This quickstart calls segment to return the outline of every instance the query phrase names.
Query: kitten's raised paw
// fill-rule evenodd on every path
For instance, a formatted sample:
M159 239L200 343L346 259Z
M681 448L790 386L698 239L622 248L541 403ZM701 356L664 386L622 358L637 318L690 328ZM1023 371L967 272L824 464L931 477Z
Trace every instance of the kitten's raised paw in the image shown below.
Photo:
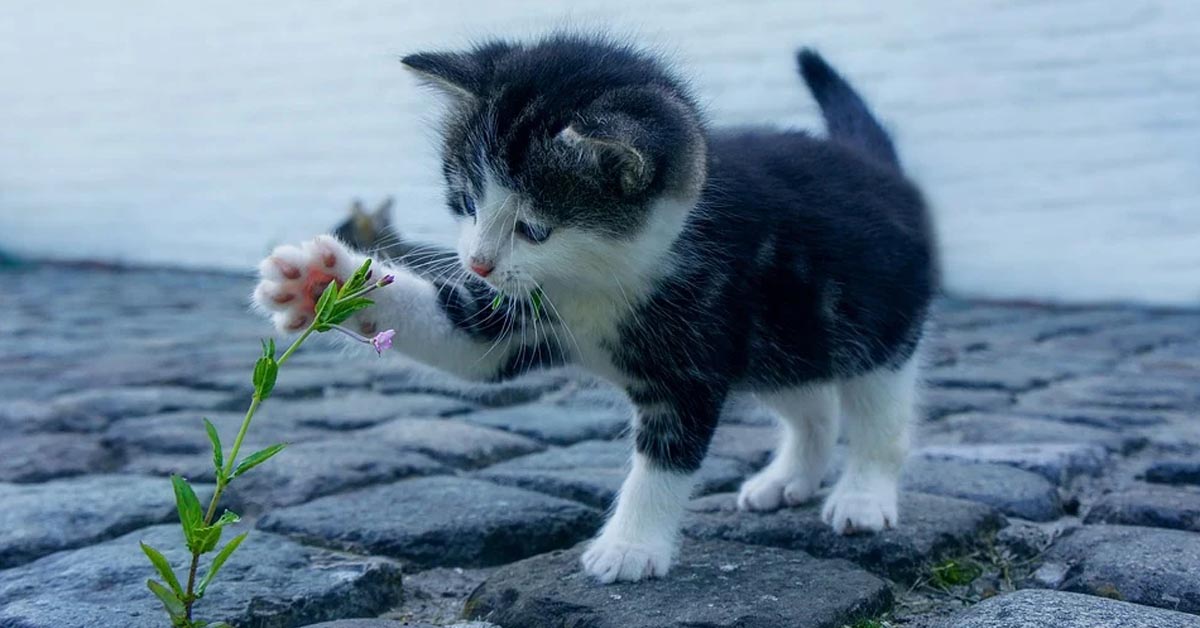
M826 500L822 510L822 519L839 534L872 533L895 527L898 522L897 497L895 488L878 487L873 489L835 489Z
M795 506L805 503L815 494L817 487L815 482L807 478L779 473L768 467L745 481L740 488L737 500L738 509L744 510L768 512L784 506Z
M293 332L302 329L313 320L316 301L331 281L345 281L357 268L356 258L333 237L321 236L299 246L286 245L277 247L259 266L260 280L252 298L257 307L270 314L275 325L281 332Z
M605 584L621 581L634 582L648 578L665 576L669 570L672 552L670 547L658 547L615 541L601 537L594 540L582 556L582 563L586 572Z

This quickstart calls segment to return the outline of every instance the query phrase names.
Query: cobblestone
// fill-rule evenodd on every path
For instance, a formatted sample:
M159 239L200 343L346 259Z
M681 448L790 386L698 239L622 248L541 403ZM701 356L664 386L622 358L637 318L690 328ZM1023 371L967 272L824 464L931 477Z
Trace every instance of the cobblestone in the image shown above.
M1191 626L1200 616L1200 313L949 301L939 304L918 447L906 473L899 528L875 535L836 536L818 519L819 502L764 515L733 510L731 490L767 461L779 435L771 413L743 394L732 397L703 467L677 566L665 579L610 588L590 583L577 568L577 544L593 533L623 478L630 451L624 432L632 407L620 392L574 371L550 371L500 385L465 382L401 360L352 355L320 338L295 356L246 438L244 451L286 440L288 450L231 485L225 503L258 527L200 608L210 617L248 626L291 627L333 620L337 627L450 626L464 610L504 628L546 625L848 625L867 616L916 627L996 625ZM143 587L151 572L135 541L151 538L178 563L175 515L166 473L179 473L202 484L211 477L211 454L199 418L209 416L232 439L249 396L248 370L269 327L244 309L249 278L162 271L66 270L50 266L3 273L12 306L0 325L0 601L0 628L161 626L161 612ZM978 580L944 589L929 586L933 565L980 564Z
M1065 579L1056 587L1064 590L1101 596L1192 613L1200 613L1200 535L1190 532L1131 526L1091 525L1075 530L1054 545L1046 555L1047 564L1063 564Z
M521 628L551 628L568 625L601 628L685 628L699 626L718 628L774 628L785 625L834 628L883 611L891 602L891 593L882 580L843 561L815 559L804 553L707 540L684 546L670 579L599 587L578 569L581 548L539 556L499 570L469 597L464 608L467 616Z
M349 555L303 546L276 535L257 533L230 559L202 601L200 616L219 618L240 626L284 628L337 617L379 614L401 600L400 566L384 559ZM141 529L105 543L53 555L21 567L0 572L0 626L18 628L76 628L108 626L127 628L161 628L165 621L160 606L144 587L150 574L145 558L137 548L140 540L160 549L168 559L178 565L185 560L181 534L176 526L159 526Z
M396 557L423 566L476 566L500 564L573 544L591 535L599 527L599 512L576 503L532 492L464 478L438 477L404 481L319 499L304 505L281 509L270 513L259 522L260 528L334 548Z
M966 553L976 548L982 539L1002 526L1005 520L993 509L985 505L957 499L907 492L901 495L899 505L902 523L898 528L871 535L840 536L821 520L819 503L767 513L747 513L737 510L733 494L715 495L694 500L691 506L692 515L685 524L685 535L701 539L712 538L805 551L822 558L845 558L867 569L897 580L910 581L918 577L929 562L948 556Z

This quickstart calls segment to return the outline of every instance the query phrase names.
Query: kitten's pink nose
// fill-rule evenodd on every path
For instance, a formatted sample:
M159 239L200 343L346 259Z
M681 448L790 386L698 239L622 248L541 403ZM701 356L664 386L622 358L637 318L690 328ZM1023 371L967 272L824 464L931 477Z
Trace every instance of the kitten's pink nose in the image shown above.
M476 257L472 257L470 261L470 269L481 277L487 277L492 273L495 267L494 262Z

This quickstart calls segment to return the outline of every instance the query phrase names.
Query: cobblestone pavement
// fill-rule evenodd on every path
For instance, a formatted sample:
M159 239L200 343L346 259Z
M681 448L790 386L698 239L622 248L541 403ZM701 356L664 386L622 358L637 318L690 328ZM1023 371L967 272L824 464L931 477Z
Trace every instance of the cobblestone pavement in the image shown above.
M620 481L628 450L622 440L628 408L613 391L577 375L554 371L504 385L468 384L394 360L314 343L283 369L275 394L249 432L248 448L286 439L292 447L233 486L227 505L247 516L242 529L255 529L198 608L241 628L298 626L359 627L447 625L470 619L508 627L1054 626L1200 626L1200 312L948 302L939 307L920 444L906 474L901 528L872 536L837 537L819 521L815 505L762 515L735 511L730 490L767 459L774 435L771 417L745 401L733 403L705 465L677 565L666 580L602 587L579 574L579 544L594 532ZM180 272L39 267L0 272L0 628L159 627L165 624L143 584L153 573L136 546L140 538L166 549L179 546L167 473L178 472L202 484L211 461L200 418L206 416L231 435L249 398L248 370L267 328L245 306L250 279Z

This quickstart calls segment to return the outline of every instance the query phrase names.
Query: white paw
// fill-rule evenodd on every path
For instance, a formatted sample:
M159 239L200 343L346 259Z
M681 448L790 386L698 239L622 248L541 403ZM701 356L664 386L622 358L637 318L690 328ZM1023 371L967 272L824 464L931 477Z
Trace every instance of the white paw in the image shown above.
M582 556L582 563L586 572L605 584L621 581L634 582L653 577L661 577L666 575L670 566L672 550L670 545L654 546L615 541L601 536L593 541Z
M772 511L784 506L796 506L807 502L817 491L819 478L814 479L793 474L785 474L768 467L743 482L737 498L738 509L756 511Z
M827 499L822 510L822 519L840 534L851 534L859 532L876 532L896 526L898 522L897 493L894 483L880 483L870 488L836 487Z
M275 325L282 332L299 331L313 321L315 302L331 281L344 282L358 267L358 259L339 242L330 236L321 236L299 246L286 245L277 247L259 266L260 280L253 294L253 302L261 310L270 314ZM360 326L370 324L359 321Z

